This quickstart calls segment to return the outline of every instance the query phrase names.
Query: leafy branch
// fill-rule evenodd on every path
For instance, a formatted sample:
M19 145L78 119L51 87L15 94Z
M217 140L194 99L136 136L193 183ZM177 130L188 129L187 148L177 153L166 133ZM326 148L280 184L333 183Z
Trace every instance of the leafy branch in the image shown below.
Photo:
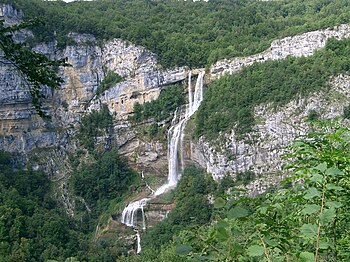
M57 75L58 66L68 66L66 59L56 60L52 60L42 54L34 52L23 43L14 40L13 36L17 33L32 26L36 25L40 22L36 20L10 26L6 26L4 21L0 21L0 47L1 51L0 58L0 63L10 65L14 67L24 80L29 89L33 104L36 110L41 117L47 117L46 113L42 110L42 105L45 98L46 98L42 88L47 87L52 89L56 89L63 83L63 79Z

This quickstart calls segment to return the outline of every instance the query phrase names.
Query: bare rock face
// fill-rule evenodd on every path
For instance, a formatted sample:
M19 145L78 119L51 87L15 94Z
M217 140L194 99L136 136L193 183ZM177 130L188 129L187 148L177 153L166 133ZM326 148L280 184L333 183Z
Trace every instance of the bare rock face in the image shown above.
M12 5L2 4L0 4L0 18L6 21L5 22L5 23L10 25L18 23L22 18L23 16L23 12L14 8Z
M38 117L32 105L28 85L25 79L12 65L0 64L0 147L7 151L27 153L34 149L56 147L67 143L67 139L61 139L70 135L79 123L82 116L92 110L99 110L102 104L107 104L111 112L116 114L117 119L126 119L128 114L132 113L134 102L143 103L157 98L162 87L171 83L183 80L187 74L186 70L182 68L166 71L162 70L157 63L155 55L141 47L136 46L124 41L116 39L99 46L92 35L71 33L69 36L77 43L72 46L68 46L63 50L57 49L56 43L40 44L34 48L35 51L45 54L51 58L56 59L67 57L70 67L61 68L59 72L64 81L60 89L53 91L44 89L47 99L44 109L53 117L49 122ZM124 77L124 81L107 90L100 96L96 97L96 90L108 71L112 71ZM0 4L0 16L3 16L8 24L20 23L23 14L9 5ZM119 124L115 124L118 129Z
M333 28L329 28L306 33L273 41L269 49L261 53L252 56L241 58L237 58L230 60L227 59L219 61L210 67L211 74L211 78L215 79L225 74L230 74L238 72L245 66L249 66L256 62L263 62L267 60L275 60L284 59L290 56L300 57L303 56L311 56L315 51L324 47L328 39L333 37L337 39L347 38L350 37L350 26L347 24L343 24Z
M309 126L306 120L310 111L314 110L325 118L330 118L342 115L344 107L348 105L350 98L350 76L340 75L330 80L331 88L326 92L320 92L308 98L299 98L276 110L270 105L263 105L255 108L255 118L259 122L254 128L254 132L247 134L246 140L238 140L233 130L230 134L223 135L218 139L217 143L209 143L202 137L197 142L192 141L191 146L191 159L205 168L209 173L213 174L214 179L219 179L227 174L233 177L239 172L243 172L249 170L254 172L260 179L260 184L257 180L252 184L250 192L261 192L269 185L266 181L275 182L281 179L281 168L284 163L282 155L287 152L287 147L298 137L305 134L309 130ZM260 176L270 174L277 179L262 177Z

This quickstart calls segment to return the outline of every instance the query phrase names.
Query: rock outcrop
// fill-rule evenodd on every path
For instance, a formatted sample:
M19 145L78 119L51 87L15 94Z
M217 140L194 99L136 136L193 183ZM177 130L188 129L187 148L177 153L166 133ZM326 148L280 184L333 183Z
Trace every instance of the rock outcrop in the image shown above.
M348 38L350 37L350 26L347 24L342 24L333 28L329 28L322 30L313 31L302 34L273 41L269 49L261 53L252 56L241 58L237 58L230 60L227 59L219 61L210 67L212 80L226 74L230 74L238 72L245 66L249 66L256 62L263 62L267 60L278 60L287 58L289 56L301 57L302 56L311 56L315 51L324 47L328 39L333 37L337 39Z
M12 65L0 64L0 147L7 151L27 153L34 149L56 147L66 143L69 136L84 114L94 109L99 111L101 104L107 104L111 112L116 114L117 119L124 119L132 112L134 103L143 103L157 98L162 87L182 80L187 76L186 68L177 68L173 70L163 70L157 63L156 56L143 48L121 40L117 39L98 45L94 37L90 35L70 33L70 36L76 44L59 50L54 42L37 45L34 50L55 59L66 57L71 67L61 68L59 73L64 80L62 87L56 91L46 90L47 100L44 107L52 117L52 121L45 121L38 117L31 103L31 98L26 80ZM108 71L112 71L122 76L125 80L106 91L97 98L96 90ZM23 14L9 5L1 4L0 9L0 15L5 18L8 25L20 22ZM116 127L120 126L119 122Z
M314 109L317 112L324 118L330 118L342 115L344 107L349 105L350 97L350 76L345 75L341 75L330 79L331 88L327 91L317 93L307 98L298 98L290 102L276 111L272 105L263 105L255 108L255 117L259 123L254 126L254 132L248 134L245 140L237 140L233 131L229 134L222 135L215 143L209 143L201 137L198 142L191 141L191 159L203 166L215 179L219 179L227 174L234 177L240 172L244 172L248 170L253 171L258 177L263 175L265 179L260 179L260 183L255 181L251 191L262 192L268 185L281 179L282 174L281 169L284 163L282 156L287 151L286 147L298 137L305 134L309 127L307 120L309 112ZM265 177L270 174L277 179L269 178Z

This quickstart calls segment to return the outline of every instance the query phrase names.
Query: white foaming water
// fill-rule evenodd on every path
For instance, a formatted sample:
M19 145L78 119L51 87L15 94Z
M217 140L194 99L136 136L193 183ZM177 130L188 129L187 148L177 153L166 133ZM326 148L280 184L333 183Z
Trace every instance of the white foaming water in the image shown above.
M191 78L192 74L190 70L188 78L188 99L189 103L188 104L188 108L192 108L193 101L192 94L191 82Z
M148 200L150 200L149 198L145 198L137 201L131 202L123 209L121 222L122 223L130 227L136 227L137 225L137 214L138 210L141 210L142 214L143 222L143 228L145 231L146 227L145 222L144 211L143 209L145 205L146 205Z
M139 231L137 229L136 233L137 241L137 246L136 253L139 254L140 254L141 250L141 242L140 244L141 240L141 239Z
M184 135L184 129L187 121L198 109L203 99L203 80L205 72L200 72L196 82L194 96L192 92L191 81L191 72L189 72L188 87L188 96L189 102L186 106L185 114L180 114L178 123L176 123L178 113L178 109L174 112L174 116L172 120L170 129L168 131L168 179L167 183L163 185L155 191L155 193L152 192L152 197L160 195L176 187L177 184L181 177L181 169L179 165L181 159L181 167L183 167L183 155L182 157L183 148L182 143ZM144 211L143 209L151 198L145 198L140 200L128 203L130 204L123 209L121 222L130 227L137 227L137 216L138 210L142 210L143 230L146 230ZM139 231L136 233L138 243L137 250L137 254L141 252L140 239Z
M178 156L179 151L178 149L181 141L183 129L186 118L184 118L179 121L179 123L174 126L171 127L168 132L168 182L156 190L155 195L158 196L175 187L181 175L180 174Z
M179 121L175 126L173 118L172 126L168 132L168 182L156 190L155 195L157 196L162 194L175 187L181 177L181 172L179 165L179 154L181 162L183 160L182 153L183 152L182 143L184 135L184 130L186 123L191 116L197 111L203 99L203 82L204 72L200 72L197 79L195 89L194 96L192 100L191 75L189 72L188 90L189 96L189 102L186 106L186 114L181 116ZM179 146L181 146L181 150L179 151Z

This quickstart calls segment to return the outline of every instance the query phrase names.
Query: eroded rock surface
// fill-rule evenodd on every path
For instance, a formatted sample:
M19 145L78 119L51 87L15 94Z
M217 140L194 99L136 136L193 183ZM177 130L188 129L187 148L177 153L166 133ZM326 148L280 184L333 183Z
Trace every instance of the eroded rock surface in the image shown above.
M307 98L298 98L290 102L277 110L271 105L262 105L255 108L255 117L259 123L254 126L254 132L248 134L245 140L238 140L233 130L230 134L222 135L215 143L209 143L202 137L197 142L191 141L191 149L190 158L202 166L217 179L221 178L226 174L236 177L237 173L249 170L252 171L259 176L271 174L272 177L276 177L276 181L272 178L262 179L259 185L254 182L253 188L261 193L271 181L274 182L280 180L281 168L285 162L282 157L287 151L286 147L292 143L298 137L305 134L310 127L306 120L310 111L314 110L320 114L323 118L330 118L343 115L344 106L348 106L350 99L350 77L346 75L341 75L330 79L331 88L327 91L317 93Z

